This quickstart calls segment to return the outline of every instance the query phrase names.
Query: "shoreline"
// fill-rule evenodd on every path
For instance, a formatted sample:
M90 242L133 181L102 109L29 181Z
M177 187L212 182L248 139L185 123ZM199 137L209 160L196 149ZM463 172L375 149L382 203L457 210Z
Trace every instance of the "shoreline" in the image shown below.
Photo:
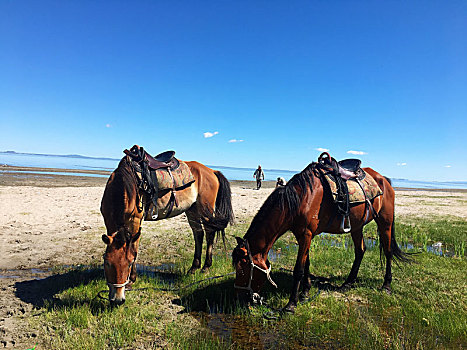
M0 186L21 186L54 187L96 187L105 186L108 178L101 176L99 177L91 175L110 175L113 171L98 170L76 169L49 168L39 167L25 167L4 165L0 165ZM436 192L461 193L467 193L467 189L451 188L431 188L409 187L393 187L397 191L411 191L415 190L419 191ZM241 186L256 187L256 181L252 180L228 180L233 186ZM275 188L275 181L263 181L263 188ZM49 174L52 173L70 173L70 175L64 174ZM78 174L87 174L87 176L81 176Z

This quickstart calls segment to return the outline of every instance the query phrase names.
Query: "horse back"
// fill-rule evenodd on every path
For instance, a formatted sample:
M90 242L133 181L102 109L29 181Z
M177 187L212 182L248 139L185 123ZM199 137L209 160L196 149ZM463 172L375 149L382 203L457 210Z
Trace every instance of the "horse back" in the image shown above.
M371 168L367 167L368 168L363 168L368 174L374 178L380 188L383 192L382 196L375 199L375 207L380 207L376 210L382 215L385 215L391 218L394 214L395 202L395 192L393 188L389 179L377 172ZM380 201L382 203L376 203Z
M394 197L395 192L388 178L382 175L371 168L367 167L363 168L363 170L367 172L377 183L379 187L380 187L384 194L386 193L392 197Z

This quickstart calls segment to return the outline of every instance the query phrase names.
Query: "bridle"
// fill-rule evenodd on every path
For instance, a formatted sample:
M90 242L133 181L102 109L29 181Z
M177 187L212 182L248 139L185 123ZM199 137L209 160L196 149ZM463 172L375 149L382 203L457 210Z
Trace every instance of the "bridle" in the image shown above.
M253 278L253 272L255 268L262 272L266 274L267 279L276 289L277 287L276 283L272 279L270 275L272 264L266 259L266 265L269 265L267 269L263 269L254 263L249 247L248 241L245 239L244 243L247 251L250 265L250 274L249 281L247 286L240 286L234 283L234 288L240 290L246 290L252 295L253 301L259 301L261 304L261 298L258 293L254 292L251 286Z
M104 276L106 280L108 286L110 287L118 288L125 287L131 280L130 281L131 270L136 260L136 255L135 258L129 265L129 269L127 278L125 282L123 283L118 284L116 283L112 283L108 282L108 281L105 270L105 253L103 256L104 260L103 267L104 272Z

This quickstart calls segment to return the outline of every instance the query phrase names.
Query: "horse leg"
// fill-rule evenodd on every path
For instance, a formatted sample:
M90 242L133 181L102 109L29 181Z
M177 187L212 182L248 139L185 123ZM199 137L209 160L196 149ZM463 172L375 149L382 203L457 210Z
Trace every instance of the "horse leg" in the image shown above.
M216 231L205 227L206 229L206 241L207 245L206 250L206 256L204 265L202 269L202 272L208 272L210 267L212 266L212 257L213 245Z
M391 225L386 224L388 223L377 222L380 239L381 243L386 259L386 268L384 280L381 290L385 291L389 294L391 294L392 270L392 263L393 253L391 249Z
M302 291L299 297L300 301L304 301L308 298L310 289L311 289L311 277L312 277L309 270L310 265L309 250L306 257L306 259L304 269L304 274L301 284L302 282Z
M341 289L346 289L350 287L356 280L358 273L366 248L363 238L363 227L357 231L352 232L352 238L354 245L355 254L355 258L350 272L345 282L341 287Z
M193 273L201 267L201 260L203 240L204 236L204 232L200 217L197 213L196 208L193 207L186 211L186 212L189 223L193 233L195 244L195 248L194 257L191 268L189 269L188 273Z
M135 262L132 264L130 272L129 280L130 280L128 285L126 289L129 290L132 288L133 282L134 284L137 278L137 270L136 263L136 259L135 257ZM139 237L138 240L136 243L136 251L138 251L139 241Z
M299 299L299 293L300 283L303 278L305 274L305 266L311 241L312 235L311 231L306 228L300 236L294 233L299 243L299 249L296 262L293 273L293 279L294 279L291 293L290 298L288 303L283 310L284 312L294 313L296 307Z

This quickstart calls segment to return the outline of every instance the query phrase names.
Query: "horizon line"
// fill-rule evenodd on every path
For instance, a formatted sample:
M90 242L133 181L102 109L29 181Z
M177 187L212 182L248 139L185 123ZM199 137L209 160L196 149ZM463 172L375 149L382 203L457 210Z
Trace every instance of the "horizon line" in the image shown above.
M56 154L32 153L28 152L19 152L11 150L6 151L0 151L0 154L14 154L25 155L40 156L53 157L72 158L85 159L108 160L112 160L117 161L121 158L101 157L97 157L87 156L76 154L68 154L64 155ZM391 179L395 180L410 181L416 182L439 183L467 183L467 180L449 180L445 181L425 180L415 180L404 178L391 177ZM211 165L207 164L207 166L214 167L230 169L234 169L255 170L255 168L241 167L237 167L218 165ZM295 174L301 172L297 170L277 169L265 169L263 170L274 171L279 171L291 173Z

